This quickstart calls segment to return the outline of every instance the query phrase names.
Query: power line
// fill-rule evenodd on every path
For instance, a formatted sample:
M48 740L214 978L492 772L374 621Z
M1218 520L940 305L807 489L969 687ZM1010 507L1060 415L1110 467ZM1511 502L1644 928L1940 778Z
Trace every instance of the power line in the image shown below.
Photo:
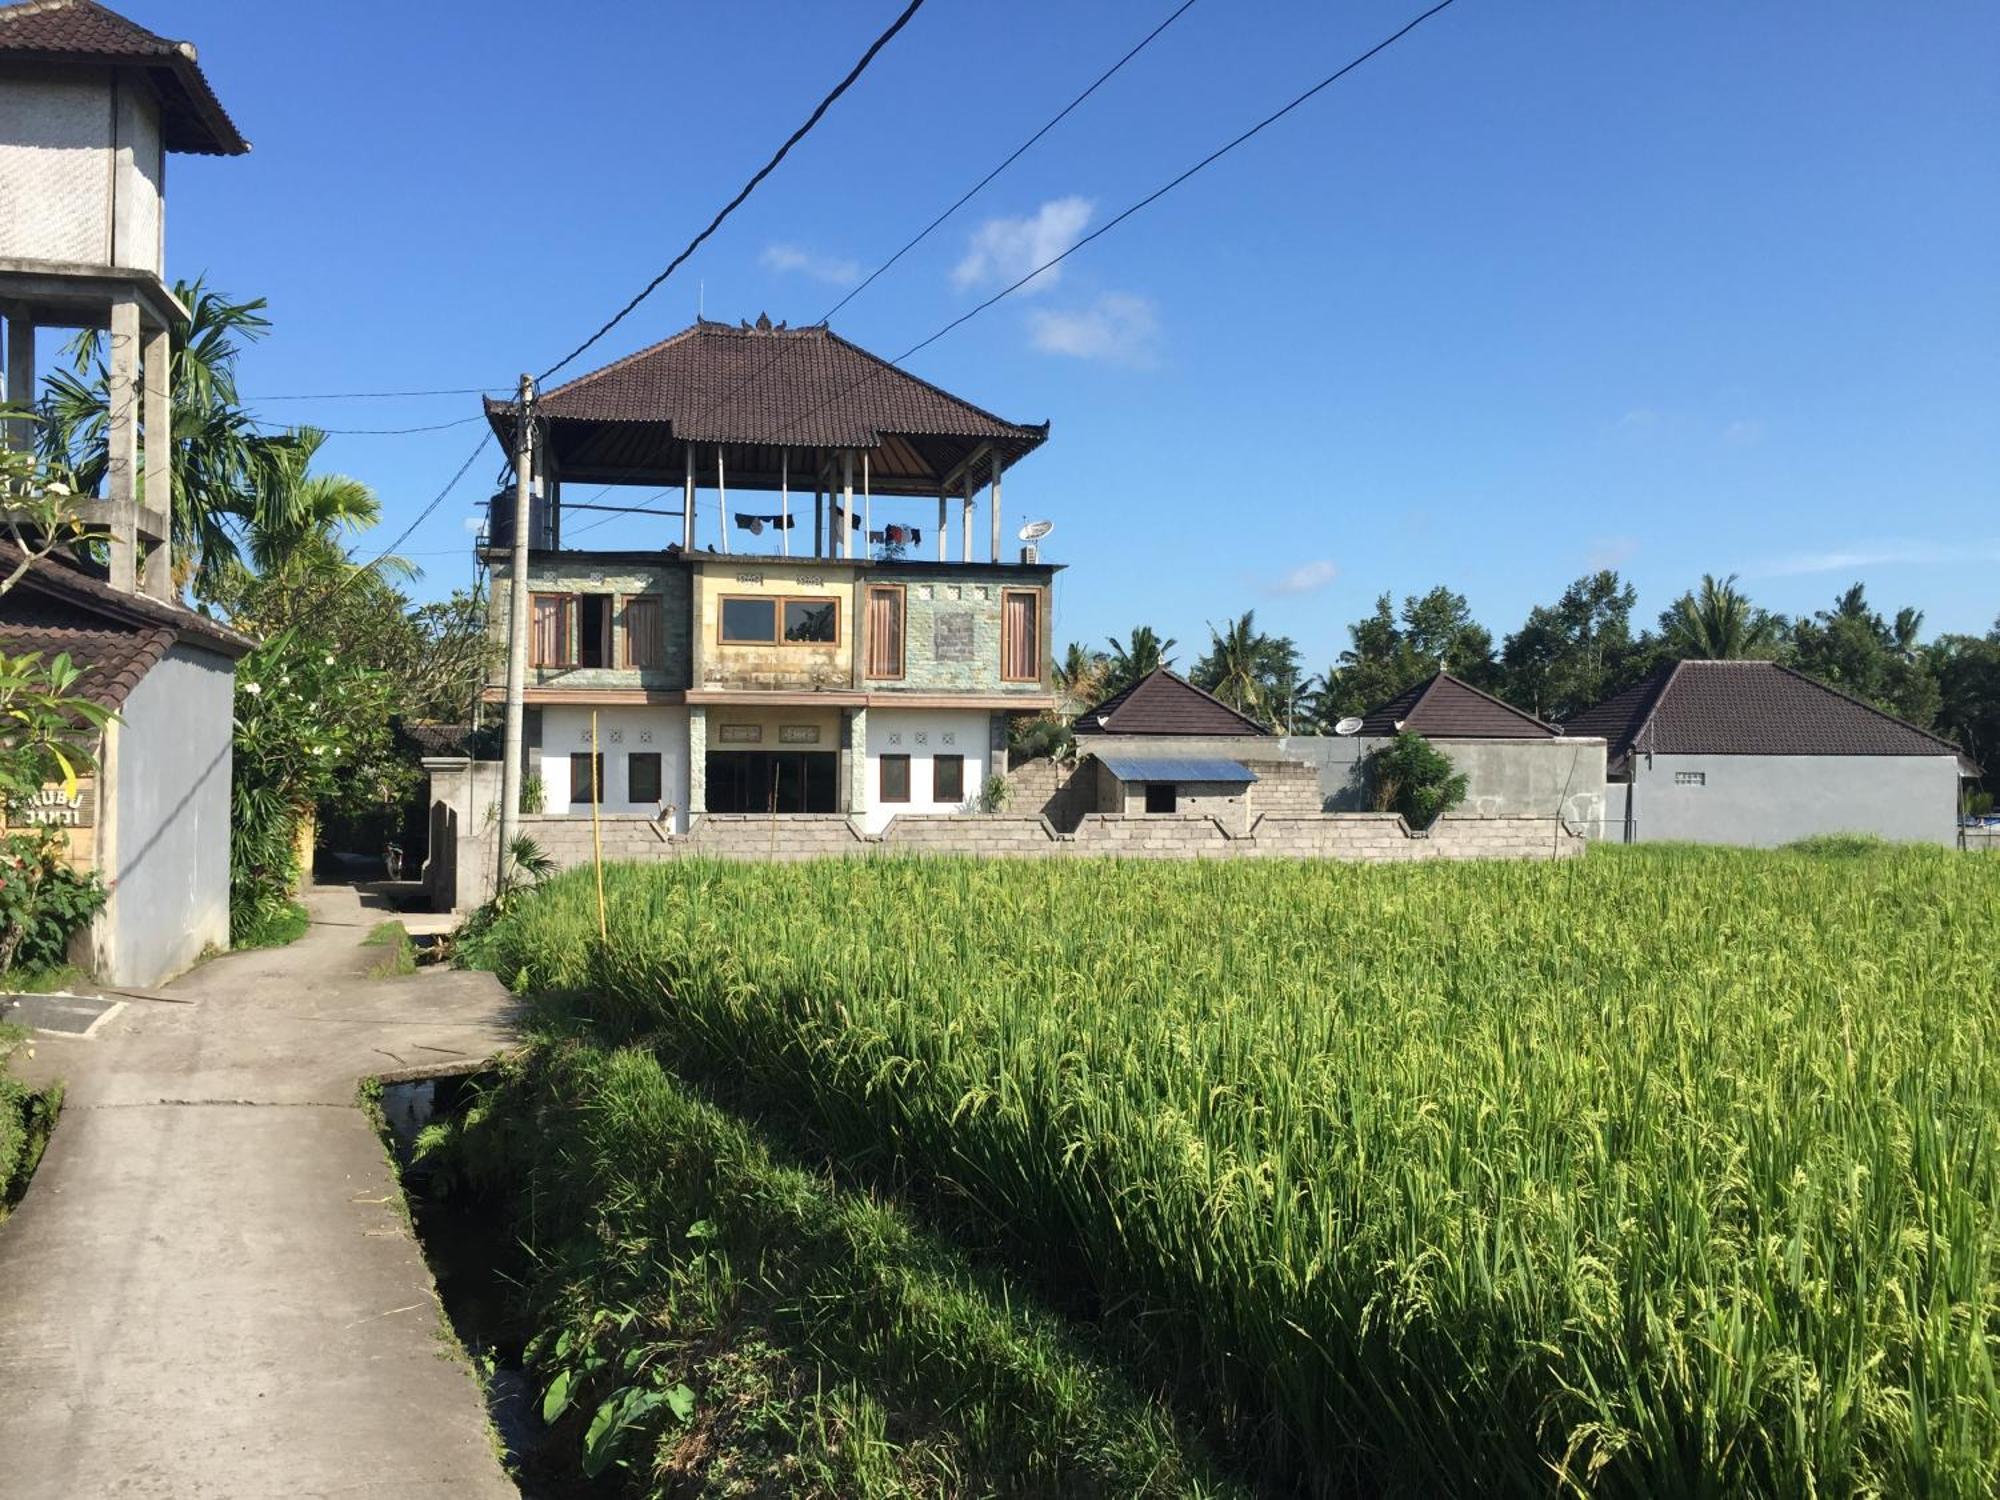
M321 427L316 424L286 424L252 418L252 424L261 428L284 430L296 430L297 425L306 425L328 436L381 435L405 435L445 430L485 420L484 414L480 413L446 422L396 428L351 429Z
M538 384L559 371L601 339L635 309L702 245L784 159L790 150L812 130L831 107L863 73L882 49L898 34L921 7L925 0L911 0L887 29L878 36L854 66L772 156L674 259L622 308L578 346L536 378Z
M1185 0L1031 135L816 320L815 326L826 326L830 319L951 217L1106 83L1193 6L1196 0ZM728 405L739 395L761 381L781 362L796 352L798 340L781 341L773 356L694 419L696 424Z
M874 370L777 428L780 434L894 368L1007 297L1086 246L1106 234L1271 126L1456 2L1440 0L1390 35L1367 49L1158 188L1126 207L1110 220L966 312L954 318L886 364Z
M480 394L508 394L512 388L507 386L487 386L393 391L354 391L266 395L247 399L245 404L253 406L272 402L368 399L392 399Z

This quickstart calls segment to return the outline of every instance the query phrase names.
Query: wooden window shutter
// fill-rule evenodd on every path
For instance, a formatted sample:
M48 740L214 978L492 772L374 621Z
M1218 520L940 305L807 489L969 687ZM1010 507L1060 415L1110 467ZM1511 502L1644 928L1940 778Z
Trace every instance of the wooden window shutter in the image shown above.
M531 663L535 666L565 666L571 664L569 596L557 594L537 594L532 597Z
M874 678L901 678L904 674L904 591L899 587L871 586L867 593L867 624L865 674Z
M639 669L657 668L663 665L662 612L660 599L656 596L642 596L628 599L625 605L626 665Z
M1002 678L1011 681L1036 681L1040 678L1039 594L1029 590L1010 590L1003 593L1003 623Z

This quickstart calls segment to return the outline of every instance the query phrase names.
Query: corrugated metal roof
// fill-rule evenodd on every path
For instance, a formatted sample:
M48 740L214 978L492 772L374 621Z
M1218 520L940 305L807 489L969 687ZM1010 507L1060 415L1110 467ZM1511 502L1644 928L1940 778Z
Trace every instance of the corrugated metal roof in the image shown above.
M1186 758L1119 756L1096 757L1122 782L1227 783L1253 784L1259 778L1241 763L1219 758Z

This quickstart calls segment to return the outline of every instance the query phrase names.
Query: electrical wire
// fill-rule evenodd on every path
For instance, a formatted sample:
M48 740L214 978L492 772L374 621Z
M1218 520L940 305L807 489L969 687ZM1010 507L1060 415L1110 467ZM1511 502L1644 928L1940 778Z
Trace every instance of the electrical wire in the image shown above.
M818 318L813 326L825 327L833 317L945 222L1110 80L1191 8L1197 0L1185 0L1048 120ZM798 340L783 340L771 358L691 420L690 425L697 428L709 417L729 405L737 396L760 383L779 363L792 356L801 345Z
M777 151L667 266L603 325L538 377L538 383L560 371L616 327L684 263L782 162L791 149L813 129L833 105L860 77L874 59L917 13L926 0L911 0L886 30L879 35L841 81L820 101L806 121L791 133Z
M393 391L358 391L311 393L292 393L245 398L245 404L251 406L274 402L368 399L394 399L477 394L499 395L509 393L513 387L502 385L495 386Z
M782 433L876 379L976 317L1155 202L1268 128L1456 2L1440 0L1410 21L1145 196L1132 203L1102 225L964 313L958 315L902 353L783 424L775 432Z
M362 436L406 435L446 430L486 420L483 412L446 422L396 428L350 429L321 427L316 424L305 424L328 436ZM295 430L298 424L285 424L252 418L252 424L261 428L284 431Z

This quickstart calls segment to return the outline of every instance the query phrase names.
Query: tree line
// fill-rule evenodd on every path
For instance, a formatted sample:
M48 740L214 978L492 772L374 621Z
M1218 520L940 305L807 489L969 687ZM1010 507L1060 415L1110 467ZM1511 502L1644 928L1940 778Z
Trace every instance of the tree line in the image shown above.
M1923 611L1908 605L1888 615L1874 606L1859 581L1835 596L1825 608L1794 618L1759 607L1738 585L1738 578L1709 576L1670 603L1650 625L1635 621L1637 589L1608 568L1576 578L1553 603L1535 605L1517 629L1499 638L1473 618L1465 596L1443 585L1396 602L1384 592L1368 615L1347 625L1348 645L1326 669L1309 675L1294 639L1259 631L1253 610L1209 630L1209 644L1185 671L1187 679L1277 732L1330 733L1338 721L1378 706L1441 669L1545 720L1560 723L1677 660L1765 659L1783 663L1953 741L1981 764L2000 755L2000 618L1985 635L1945 634L1922 640ZM1177 668L1177 642L1144 624L1100 647L1072 642L1055 665L1069 717L1162 667Z

